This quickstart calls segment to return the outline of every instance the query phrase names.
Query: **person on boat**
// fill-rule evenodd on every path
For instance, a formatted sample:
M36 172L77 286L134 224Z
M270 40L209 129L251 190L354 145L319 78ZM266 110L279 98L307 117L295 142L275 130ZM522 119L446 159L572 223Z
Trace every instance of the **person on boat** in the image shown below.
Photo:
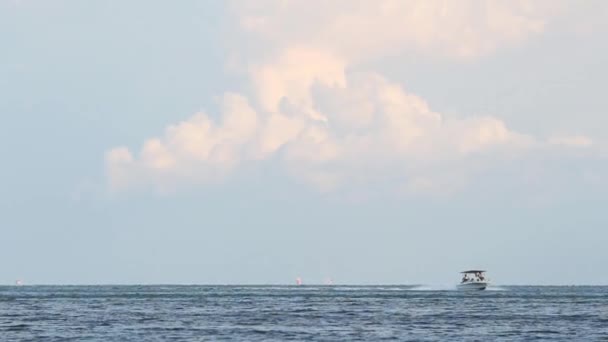
M466 273L463 277L462 282L463 283L467 282L469 280L467 275Z

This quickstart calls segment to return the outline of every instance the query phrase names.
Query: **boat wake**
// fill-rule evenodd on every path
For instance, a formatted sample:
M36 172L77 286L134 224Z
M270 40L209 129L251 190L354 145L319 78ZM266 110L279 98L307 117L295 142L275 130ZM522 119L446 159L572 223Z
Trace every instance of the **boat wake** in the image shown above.
M421 285L413 287L409 290L413 291L453 291L457 290L456 285Z
M421 285L415 286L407 290L414 291L456 291L458 290L457 285L453 284L454 285ZM506 291L509 290L503 287L490 285L484 290L487 291Z
M486 291L506 291L509 290L503 287L497 286L493 286L491 285L486 288Z

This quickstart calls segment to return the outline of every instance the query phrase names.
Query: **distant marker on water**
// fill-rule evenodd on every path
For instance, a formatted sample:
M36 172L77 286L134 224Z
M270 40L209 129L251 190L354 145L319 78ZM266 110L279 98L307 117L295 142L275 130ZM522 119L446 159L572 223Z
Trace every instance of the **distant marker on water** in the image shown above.
M302 285L302 279L299 277L297 277L296 280L296 284L298 285Z
M15 285L18 286L19 286L23 285L23 281L20 279L19 279L15 281Z

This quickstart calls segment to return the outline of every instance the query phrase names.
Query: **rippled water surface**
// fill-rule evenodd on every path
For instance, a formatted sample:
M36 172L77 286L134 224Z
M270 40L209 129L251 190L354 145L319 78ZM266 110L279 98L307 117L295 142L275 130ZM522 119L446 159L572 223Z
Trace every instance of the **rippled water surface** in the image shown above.
M516 341L542 340L559 341L608 341L608 287L504 287L486 291L466 292L407 286L172 286L0 286L0 341L244 341L373 341L388 340L443 341L453 340Z

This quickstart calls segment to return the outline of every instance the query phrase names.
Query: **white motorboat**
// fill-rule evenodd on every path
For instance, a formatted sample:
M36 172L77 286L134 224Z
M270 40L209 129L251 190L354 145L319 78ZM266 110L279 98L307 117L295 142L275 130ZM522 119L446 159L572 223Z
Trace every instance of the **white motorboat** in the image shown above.
M485 290L489 284L490 280L484 276L486 271L482 270L467 270L460 273L464 274L460 284L457 285L458 290Z

